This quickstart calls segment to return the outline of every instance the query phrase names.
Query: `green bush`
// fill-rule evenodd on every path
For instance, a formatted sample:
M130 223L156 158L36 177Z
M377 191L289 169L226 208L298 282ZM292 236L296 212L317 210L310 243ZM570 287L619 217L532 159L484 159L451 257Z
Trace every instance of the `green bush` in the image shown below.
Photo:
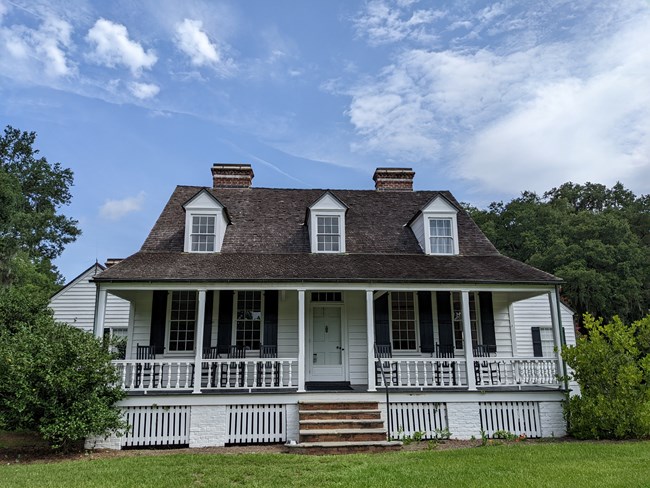
M589 334L578 339L577 345L563 348L563 355L567 363L574 371L573 375L580 385L581 393L568 399L564 406L570 434L580 439L614 439L650 437L650 354L650 315L629 325L625 324L616 316L609 324L585 314L584 325Z
M111 363L111 355L101 342L88 333L64 324L56 323L46 310L39 310L25 321L13 322L11 329L0 319L0 430L12 430L27 429L36 431L55 448L70 448L88 436L109 434L124 429L124 423L115 402L123 398L124 393L118 386L118 375Z

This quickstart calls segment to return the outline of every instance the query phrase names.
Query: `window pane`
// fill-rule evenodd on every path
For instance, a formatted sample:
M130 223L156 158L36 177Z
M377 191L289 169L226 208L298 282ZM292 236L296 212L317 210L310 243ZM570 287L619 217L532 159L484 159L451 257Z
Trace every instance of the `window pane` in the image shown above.
M393 347L396 350L415 350L417 346L416 341L415 311L414 296L413 292L391 292L391 328Z
M236 332L236 345L241 346L246 346L252 349L258 349L261 339L262 307L262 298L261 291L240 291L237 295L237 300L236 315L237 319Z
M213 216L193 216L192 221L192 232L190 240L191 244L190 246L191 251L200 252L213 252L215 249L215 234L216 218Z
M169 351L192 351L194 348L194 334L196 323L196 312L197 300L195 291L173 291L171 301L169 344Z

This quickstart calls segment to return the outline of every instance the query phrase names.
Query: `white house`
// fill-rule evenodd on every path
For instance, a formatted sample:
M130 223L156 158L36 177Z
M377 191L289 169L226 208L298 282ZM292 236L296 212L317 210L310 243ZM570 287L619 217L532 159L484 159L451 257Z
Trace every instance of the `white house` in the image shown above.
M564 366L557 351L562 341L562 317L557 298L558 278L500 254L448 191L412 191L414 171L403 168L378 168L374 174L375 190L276 189L252 187L252 166L214 164L212 187L177 186L140 251L93 277L98 289L95 335L101 335L108 320L108 297L117 296L131 303L126 360L116 362L128 396L121 404L132 427L123 438L90 439L88 445L117 448L133 445L168 444L203 446L259 442L287 442L296 449L332 448L345 441L349 449L392 448L384 439L422 431L427 438L448 430L454 438L465 439L502 430L531 437L562 436L566 431L561 409L566 387L558 378ZM574 341L572 322L565 325L567 340ZM540 309L540 315L533 318L524 311Z

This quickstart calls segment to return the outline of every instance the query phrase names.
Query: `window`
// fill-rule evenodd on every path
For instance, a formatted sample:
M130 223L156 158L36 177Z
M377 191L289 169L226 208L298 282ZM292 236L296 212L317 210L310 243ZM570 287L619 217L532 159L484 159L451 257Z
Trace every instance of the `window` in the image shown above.
M172 296L170 310L169 333L168 349L170 352L179 351L190 351L194 350L195 331L197 311L197 295L195 291L173 291Z
M128 334L128 328L116 327L110 328L104 328L103 335L104 343L108 345L110 352L115 354L115 359L122 360L126 358L126 350Z
M464 349L463 332L463 321L462 314L461 293L459 292L453 292L451 297L452 301L452 315L454 335L455 345L455 349ZM479 342L479 325L477 308L478 304L478 298L476 293L472 291L469 295L470 325L472 337L472 347L476 346Z
M432 254L454 254L454 247L452 229L452 219L446 218L429 218L430 238L430 249Z
M342 292L312 292L311 297L312 302L342 302Z
M192 215L192 228L190 237L191 241L191 251L196 252L214 252L215 248L215 217L206 215Z
M237 294L236 317L236 346L245 346L251 349L258 349L261 339L262 307L262 295L261 291L239 291Z
M317 250L323 252L340 252L340 235L339 216L317 216Z
M410 292L391 292L391 311L390 315L391 319L392 346L394 350L417 350L416 335L416 322L414 293Z

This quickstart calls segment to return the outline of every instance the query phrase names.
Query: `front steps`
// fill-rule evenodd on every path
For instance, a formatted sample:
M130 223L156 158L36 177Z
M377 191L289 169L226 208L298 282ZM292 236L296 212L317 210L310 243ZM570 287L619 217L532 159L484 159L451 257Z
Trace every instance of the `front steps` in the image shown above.
M347 402L343 403L329 402L299 402L299 443L286 445L290 453L315 454L331 454L361 452L380 452L390 450L397 450L401 448L402 443L398 441L386 441L387 432L379 410L377 402Z

